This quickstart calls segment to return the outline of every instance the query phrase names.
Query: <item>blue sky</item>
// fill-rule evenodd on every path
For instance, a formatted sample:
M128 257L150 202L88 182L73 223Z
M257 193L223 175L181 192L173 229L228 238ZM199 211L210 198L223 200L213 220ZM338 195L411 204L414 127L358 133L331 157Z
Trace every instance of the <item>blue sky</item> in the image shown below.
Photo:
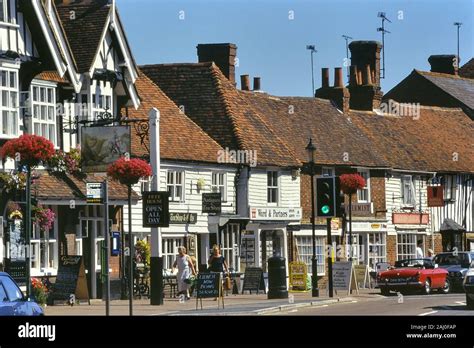
M306 49L306 44L315 44L318 52L315 56L315 87L320 87L321 68L342 66L346 54L343 33L357 40L381 40L381 35L376 30L380 23L377 13L383 10L391 21L386 27L391 33L386 35L386 79L382 81L382 89L387 92L414 69L429 70L428 57L432 54L455 54L457 49L455 21L462 22L460 55L461 65L474 56L474 29L473 24L474 0L262 0L117 0L117 5L138 64L182 62L197 62L196 47L198 43L210 43L231 42L238 46L239 66L236 70L237 81L242 73L262 77L262 90L276 95L311 96L311 72L310 53Z

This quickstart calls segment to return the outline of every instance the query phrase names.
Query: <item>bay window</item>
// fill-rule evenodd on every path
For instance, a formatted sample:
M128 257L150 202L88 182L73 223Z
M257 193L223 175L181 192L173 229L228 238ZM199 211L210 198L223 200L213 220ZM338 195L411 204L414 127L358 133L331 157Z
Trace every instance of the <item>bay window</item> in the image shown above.
M0 69L0 96L1 118L2 119L1 123L0 134L7 136L14 136L18 135L18 111L19 107L18 96L18 72L15 70Z
M33 133L36 135L41 136L51 141L55 145L57 144L56 123L56 101L55 88L54 86L36 85L32 85L31 89L32 97L32 111Z

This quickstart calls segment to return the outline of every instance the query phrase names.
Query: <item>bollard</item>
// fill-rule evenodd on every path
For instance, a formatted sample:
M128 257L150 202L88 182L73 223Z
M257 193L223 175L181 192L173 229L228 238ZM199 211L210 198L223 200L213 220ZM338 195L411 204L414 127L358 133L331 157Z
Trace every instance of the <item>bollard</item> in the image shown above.
M268 285L269 283L268 299L283 299L288 298L288 293L286 279L286 259L278 256L274 256L268 259Z

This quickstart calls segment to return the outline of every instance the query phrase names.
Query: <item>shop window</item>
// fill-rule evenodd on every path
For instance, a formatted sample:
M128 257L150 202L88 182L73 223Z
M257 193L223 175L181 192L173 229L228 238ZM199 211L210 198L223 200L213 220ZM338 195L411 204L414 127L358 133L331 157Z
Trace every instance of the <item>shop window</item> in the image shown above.
M274 171L271 171L267 172L267 202L269 203L278 204L279 198L279 193L278 176L278 172Z
M297 256L298 261L303 262L307 265L307 270L308 274L312 274L312 255L313 257L312 248L312 236L296 236ZM316 240L316 249L317 265L318 275L325 275L325 255L324 250L325 242L325 238L317 235Z
M180 171L168 171L167 176L167 190L169 194L170 201L177 202L184 202L185 196L184 197L185 177L184 172Z
M183 244L183 238L163 238L162 246L163 268L163 269L167 270L171 270L174 263L177 257L178 253L178 247L182 246Z
M367 233L368 241L368 263L367 263L372 270L375 270L377 263L386 262L386 233Z
M365 179L365 187L362 189L358 190L357 194L358 202L361 203L369 203L370 201L370 172L367 170L359 170L358 173L361 176Z
M416 234L401 233L397 235L397 259L399 260L412 259L416 258L416 251L417 243Z
M239 224L228 224L219 234L219 242L222 254L226 260L228 267L234 269L234 271L240 271L240 261L238 256L235 252L234 246L238 245L239 235Z
M226 173L212 173L212 176L211 191L216 193L219 192L221 193L222 201L223 202L227 202L226 181Z

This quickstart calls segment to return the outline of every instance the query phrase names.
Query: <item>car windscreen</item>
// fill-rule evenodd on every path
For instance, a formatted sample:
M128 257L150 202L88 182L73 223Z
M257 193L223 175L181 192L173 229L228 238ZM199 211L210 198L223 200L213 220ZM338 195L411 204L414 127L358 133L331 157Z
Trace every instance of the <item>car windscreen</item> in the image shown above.
M435 263L439 265L440 266L444 266L465 265L469 265L469 259L468 255L464 253L461 253L456 255L452 254L445 254L437 255L435 258Z
M400 260L395 262L395 266L396 268L415 267L425 267L430 265L431 264L430 260L424 259L410 259L408 260Z

